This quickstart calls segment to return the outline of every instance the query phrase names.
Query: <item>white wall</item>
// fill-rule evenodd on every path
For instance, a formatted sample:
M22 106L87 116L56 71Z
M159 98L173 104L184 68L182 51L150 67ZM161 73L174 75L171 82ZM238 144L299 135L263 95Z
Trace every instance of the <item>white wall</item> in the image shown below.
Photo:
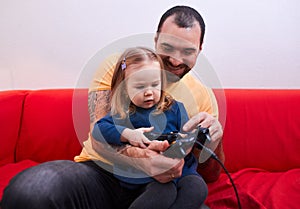
M211 1L205 0L175 1L165 0L158 4L152 1L129 0L125 1L119 0L102 1L96 0L0 0L0 90L11 89L67 88L77 86L84 69L94 55L100 50L121 38L143 33L153 33L161 15L168 8L178 3L192 6L198 10L204 17L207 27L204 46L202 54L214 70L221 86L225 88L299 88L300 52L300 40L299 11L300 3L296 0L263 0L259 1L247 0L219 0Z

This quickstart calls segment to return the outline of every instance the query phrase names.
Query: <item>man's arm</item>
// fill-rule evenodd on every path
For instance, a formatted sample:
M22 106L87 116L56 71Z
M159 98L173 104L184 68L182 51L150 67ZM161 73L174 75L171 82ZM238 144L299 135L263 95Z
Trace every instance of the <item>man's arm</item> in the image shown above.
M176 178L181 176L182 170L184 164L184 160L174 159L168 158L160 154L160 151L164 151L167 147L165 143L158 143L156 147L152 149L147 149L136 147L131 146L127 146L126 149L119 149L113 148L102 143L97 141L91 137L92 145L94 150L104 157L113 162L124 163L135 167L142 170L150 176L152 176L158 181L162 183L168 182ZM93 128L94 123L108 113L110 109L110 93L109 89L104 91L93 91L89 93L88 98L91 128Z
M186 131L191 131L198 126L209 128L210 133L212 141L207 145L218 157L223 164L225 160L225 157L222 142L223 131L221 125L217 119L211 115L202 111L193 117L184 125L183 130ZM213 182L217 180L219 176L222 169L221 165L215 160L209 157L206 161L198 164L197 172L202 175L202 176L206 182ZM201 150L194 148L193 151L194 154L198 160L201 155Z
M88 97L88 107L90 118L90 122L91 126L98 120L106 115L110 110L110 90L103 90L99 91L93 91L89 92Z
M92 144L94 149L98 152L100 151L101 155L106 158L113 162L121 163L129 165L134 167L143 171L154 178L161 183L165 183L170 181L181 176L184 163L184 159L176 159L168 158L160 154L159 150L164 150L166 146L162 143L157 144L156 148L157 150L146 149L132 146L128 146L121 148L114 148L106 145L95 140L92 140Z

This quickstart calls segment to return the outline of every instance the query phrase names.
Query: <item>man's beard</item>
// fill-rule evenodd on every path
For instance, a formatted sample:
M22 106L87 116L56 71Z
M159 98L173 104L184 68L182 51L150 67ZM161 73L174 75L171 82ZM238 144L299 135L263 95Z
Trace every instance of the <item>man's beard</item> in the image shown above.
M168 71L166 73L167 80L170 84L171 83L177 82L187 74L191 69L192 68L188 67L189 66L183 63L177 66L174 66L169 60L169 56L161 56L164 64L164 70ZM184 69L183 73L182 73L179 75L173 74L175 73L171 72L177 69Z

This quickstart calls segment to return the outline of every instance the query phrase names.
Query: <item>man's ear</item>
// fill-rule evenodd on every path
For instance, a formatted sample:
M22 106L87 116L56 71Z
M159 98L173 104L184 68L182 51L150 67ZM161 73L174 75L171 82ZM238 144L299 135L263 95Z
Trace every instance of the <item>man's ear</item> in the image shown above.
M158 34L157 32L154 38L155 48L156 49L157 48Z
M199 55L202 50L202 43L199 48L198 55Z

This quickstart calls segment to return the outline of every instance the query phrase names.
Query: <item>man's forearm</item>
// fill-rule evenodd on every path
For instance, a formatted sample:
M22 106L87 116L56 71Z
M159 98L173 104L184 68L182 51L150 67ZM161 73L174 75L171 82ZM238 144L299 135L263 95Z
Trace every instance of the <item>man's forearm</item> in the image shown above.
M132 166L145 172L150 176L154 176L159 175L171 169L177 165L181 160L168 158L164 156L153 150L136 147L129 145L125 147L111 147L107 145L92 139L92 145L94 150L101 153L102 156L110 160L111 162L121 164ZM178 172L177 170L174 173Z
M98 120L104 116L109 112L110 108L110 91L108 90L104 90L106 91L95 91L89 92L88 97L88 108L90 116L90 123L93 124Z

